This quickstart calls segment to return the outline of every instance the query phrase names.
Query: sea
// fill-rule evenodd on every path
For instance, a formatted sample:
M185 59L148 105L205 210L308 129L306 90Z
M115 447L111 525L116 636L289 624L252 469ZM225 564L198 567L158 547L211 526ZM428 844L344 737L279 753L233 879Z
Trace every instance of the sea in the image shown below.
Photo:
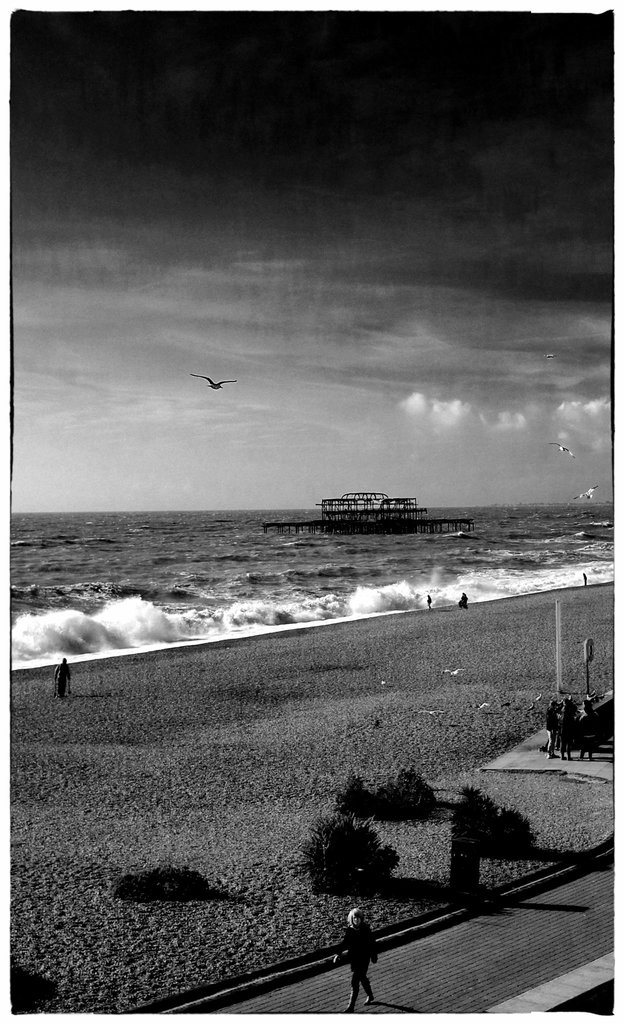
M613 505L587 501L568 504L428 509L430 518L474 518L474 531L399 535L334 535L264 531L263 523L317 518L315 510L200 511L14 514L11 520L11 657L15 669L52 664L64 656L76 661L178 646L242 638L257 634L385 614L427 609L427 594L434 609L456 604L463 591L472 603L549 590L582 586L584 572L590 585L613 581Z

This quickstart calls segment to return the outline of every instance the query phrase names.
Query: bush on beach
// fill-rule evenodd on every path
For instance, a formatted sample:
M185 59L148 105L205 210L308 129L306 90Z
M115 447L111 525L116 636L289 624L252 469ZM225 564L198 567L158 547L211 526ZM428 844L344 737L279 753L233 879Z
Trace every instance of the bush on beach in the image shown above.
M475 787L467 786L461 790L462 801L455 809L452 828L453 838L467 838L479 841L483 852L494 852L509 853L525 851L532 845L534 838L530 823L526 817L514 809L498 807L492 799Z
M369 822L351 814L336 814L319 818L312 826L310 836L303 846L300 869L311 878L313 892L341 893L374 891L387 881L400 859L393 848L384 844Z
M436 801L434 790L415 770L403 768L383 785L372 791L366 788L361 777L353 774L348 777L344 787L336 796L336 808L338 813L355 815L364 818L375 817L381 820L407 820L415 818L421 819L427 817L434 808Z
M148 902L162 900L183 902L222 898L223 893L211 886L202 875L192 869L169 867L159 867L124 875L115 886L114 895L121 899L139 902Z

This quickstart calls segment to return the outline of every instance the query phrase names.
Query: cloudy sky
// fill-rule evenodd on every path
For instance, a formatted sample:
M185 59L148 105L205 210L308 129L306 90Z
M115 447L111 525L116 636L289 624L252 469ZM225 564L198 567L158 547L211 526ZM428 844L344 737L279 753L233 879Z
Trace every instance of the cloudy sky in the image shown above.
M585 14L370 12L19 12L11 20L11 105L13 348L13 511L309 508L322 498L362 489L415 497L428 508L495 503L565 501L596 483L603 499L611 498L612 156L612 16ZM190 373L237 380L213 392ZM552 440L570 447L576 458L558 452Z

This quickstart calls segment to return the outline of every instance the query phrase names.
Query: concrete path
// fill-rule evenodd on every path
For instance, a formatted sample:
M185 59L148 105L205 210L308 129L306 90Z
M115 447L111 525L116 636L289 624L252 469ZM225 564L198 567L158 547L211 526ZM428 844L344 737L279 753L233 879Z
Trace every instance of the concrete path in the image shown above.
M561 760L558 754L552 761L540 749L546 742L546 730L531 737L485 766L481 770L488 771L539 772L563 772L569 774L580 775L600 781L613 783L614 758L613 743L601 744L594 753L591 762L586 755L581 761L578 750L573 751L572 760Z
M375 996L374 1004L365 1006L362 992L355 1011L369 1014L398 1013L463 1013L548 1011L613 978L613 868L608 863L582 877L577 877L553 889L483 910L476 916L403 945L381 951L378 962L368 971ZM298 980L274 981L269 989L254 995L234 992L211 1007L211 999L175 1012L246 1014L327 1014L343 1012L349 999L349 968L326 966L322 972Z

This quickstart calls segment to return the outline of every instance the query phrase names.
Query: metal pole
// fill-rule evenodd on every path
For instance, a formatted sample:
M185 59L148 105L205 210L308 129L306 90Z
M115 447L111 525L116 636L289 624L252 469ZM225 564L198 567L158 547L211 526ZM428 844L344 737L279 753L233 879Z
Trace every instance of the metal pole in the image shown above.
M556 642L556 663L557 685L557 694L561 693L562 679L561 656L561 614L560 601L556 599L555 606Z

